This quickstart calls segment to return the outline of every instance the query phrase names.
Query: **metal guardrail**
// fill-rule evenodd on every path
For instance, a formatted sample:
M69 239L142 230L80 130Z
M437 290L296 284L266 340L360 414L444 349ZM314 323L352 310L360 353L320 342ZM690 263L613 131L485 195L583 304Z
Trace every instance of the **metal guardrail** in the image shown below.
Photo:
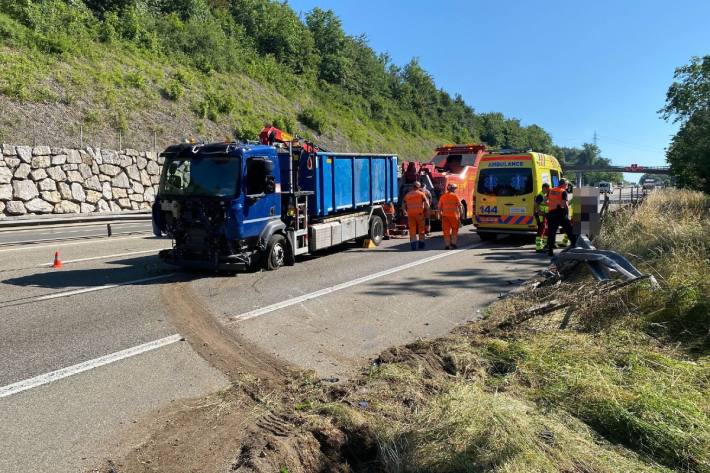
M66 225L81 223L121 221L150 221L152 216L150 212L142 211L137 211L133 212L127 211L128 212L116 213L94 214L73 214L60 216L54 215L13 217L0 220L0 229L7 228L23 227L47 225L47 226Z

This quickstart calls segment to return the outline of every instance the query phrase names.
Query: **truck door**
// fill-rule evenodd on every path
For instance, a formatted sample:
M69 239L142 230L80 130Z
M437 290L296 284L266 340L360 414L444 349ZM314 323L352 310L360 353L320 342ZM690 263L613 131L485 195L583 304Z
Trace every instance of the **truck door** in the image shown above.
M273 161L277 158L261 156L254 156L246 158L245 167L245 198L243 218L242 236L246 238L258 236L268 221L281 218L280 178L278 168Z

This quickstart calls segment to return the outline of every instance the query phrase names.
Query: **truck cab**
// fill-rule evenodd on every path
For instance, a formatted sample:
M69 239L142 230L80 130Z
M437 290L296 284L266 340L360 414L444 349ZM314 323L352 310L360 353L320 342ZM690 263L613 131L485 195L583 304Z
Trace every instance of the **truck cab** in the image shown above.
M163 154L165 158L158 195L153 207L154 234L171 236L175 242L174 248L160 254L168 262L183 262L194 267L217 267L221 269L244 269L252 263L254 252L246 249L264 249L273 235L286 227L282 221L281 176L279 171L279 157L275 147L259 145L242 145L234 143L218 143L206 145L183 144L169 147ZM288 257L285 246L279 252L284 259Z
M414 161L402 163L402 184L399 192L402 197L411 190L415 181L419 181L432 195L431 210L431 219L435 221L440 220L440 215L438 207L438 200L447 190L448 184L456 184L457 188L456 193L462 205L462 220L466 221L473 217L473 202L478 164L486 149L485 145L473 144L464 144L460 145L444 145L435 150L436 154L429 163L422 163Z

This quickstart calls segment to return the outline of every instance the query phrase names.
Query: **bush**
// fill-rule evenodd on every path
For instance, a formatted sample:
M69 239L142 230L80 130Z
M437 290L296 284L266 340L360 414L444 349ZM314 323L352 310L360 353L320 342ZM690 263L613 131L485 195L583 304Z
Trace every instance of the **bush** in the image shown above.
M223 115L227 115L232 113L236 106L236 101L233 96L227 93L211 91L208 91L205 95L204 99L195 106L195 111L200 118L216 121Z
M143 89L147 86L147 81L145 77L142 73L138 72L129 72L124 75L124 82L130 87L138 89Z
M242 117L240 123L235 126L234 135L236 139L243 142L256 140L258 137L262 127L259 121L252 117Z
M314 108L307 108L298 113L298 120L311 129L322 135L327 132L330 126L326 113L322 109Z
M163 89L163 96L168 99L175 101L179 100L183 97L185 93L185 89L181 83L177 80L171 80Z
M283 115L276 118L272 121L273 126L289 133L294 133L296 129L296 123L294 119L290 116Z

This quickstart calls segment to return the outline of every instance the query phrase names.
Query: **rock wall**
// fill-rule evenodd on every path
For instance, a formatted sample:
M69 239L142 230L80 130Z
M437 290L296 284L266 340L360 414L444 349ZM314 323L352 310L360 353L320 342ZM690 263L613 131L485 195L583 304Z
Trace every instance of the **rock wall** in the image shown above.
M129 149L120 151L88 148L83 149L52 148L45 146L30 147L2 144L0 151L0 218L30 214L54 214L108 212L149 209L156 196L163 159L153 152L141 152Z

